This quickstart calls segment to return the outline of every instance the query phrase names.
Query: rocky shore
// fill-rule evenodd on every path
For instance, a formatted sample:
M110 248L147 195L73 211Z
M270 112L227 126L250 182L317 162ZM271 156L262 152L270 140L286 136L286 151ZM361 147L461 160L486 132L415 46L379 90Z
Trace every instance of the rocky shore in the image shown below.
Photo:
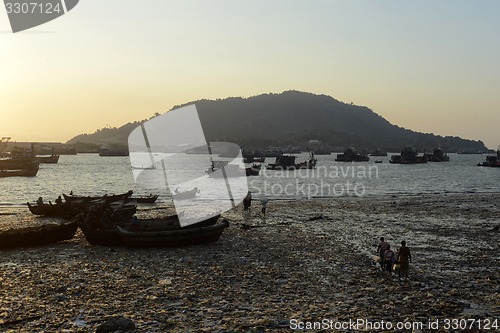
M354 197L300 201L270 201L266 220L260 217L260 204L254 201L249 215L243 215L241 207L223 215L232 222L218 242L210 245L172 249L111 248L90 246L79 231L73 240L41 247L2 251L0 255L0 332L94 332L108 319L118 315L134 322L136 332L289 332L303 327L305 332L354 331L395 332L398 324L407 326L401 331L428 332L468 331L457 326L446 327L447 320L468 319L467 326L475 326L469 332L492 331L483 329L487 320L496 321L500 330L500 253L499 248L500 194L451 194L402 197ZM395 249L404 238L413 255L409 282L401 282L394 276L382 276L373 260L379 236L384 236ZM0 216L3 228L10 221L38 223L24 212ZM165 209L145 209L138 214L146 216L165 214Z

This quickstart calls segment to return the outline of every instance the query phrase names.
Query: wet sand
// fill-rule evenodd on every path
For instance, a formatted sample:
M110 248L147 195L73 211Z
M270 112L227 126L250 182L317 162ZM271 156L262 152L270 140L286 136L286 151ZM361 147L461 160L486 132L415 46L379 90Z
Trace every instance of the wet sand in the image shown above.
M268 217L264 220L260 215L260 204L254 201L249 216L243 216L241 207L224 214L232 223L216 244L175 249L143 249L90 246L79 231L73 240L42 247L2 251L0 255L0 332L92 332L110 316L123 316L132 320L140 332L289 332L309 323L322 322L325 333L344 323L344 327L335 331L361 331L364 327L345 327L348 321L365 320L374 325L401 322L426 325L439 319L439 327L431 332L446 332L445 319L474 319L476 327L479 319L500 319L499 254L500 194L451 194L404 197L356 197L302 201L271 201L268 205ZM394 247L404 238L412 252L413 262L410 266L410 282L401 282L394 276L382 276L373 261L379 236L383 236ZM28 214L0 216L4 223L10 218L25 223L34 221ZM165 213L163 208L139 212L145 216ZM368 331L397 331L375 327Z

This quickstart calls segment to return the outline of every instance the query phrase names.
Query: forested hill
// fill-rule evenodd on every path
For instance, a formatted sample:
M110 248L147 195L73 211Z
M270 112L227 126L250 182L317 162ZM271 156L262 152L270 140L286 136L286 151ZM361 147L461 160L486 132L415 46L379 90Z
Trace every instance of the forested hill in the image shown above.
M218 100L199 100L174 107L174 109L186 105L195 104L197 108L206 137L211 141L225 141L234 142L249 148L265 148L269 146L293 146L306 147L309 140L319 140L325 147L353 147L370 150L378 148L393 152L399 152L403 146L411 145L422 151L441 147L449 152L458 151L483 151L487 150L483 142L416 132L393 125L367 107L344 103L329 96L293 91L287 91L280 94L265 94L247 98L234 97ZM67 143L83 142L101 144L117 143L126 145L128 134L141 122L133 122L118 128L107 128L99 130L92 134L80 135L73 138Z

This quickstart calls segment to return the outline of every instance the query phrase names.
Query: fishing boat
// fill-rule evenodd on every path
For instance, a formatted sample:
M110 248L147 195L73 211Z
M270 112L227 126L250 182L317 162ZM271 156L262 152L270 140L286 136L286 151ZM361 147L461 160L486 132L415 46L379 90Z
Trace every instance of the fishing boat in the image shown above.
M384 151L378 148L369 155L371 156L381 157L388 156L387 152Z
M391 156L391 158L389 162L393 164L412 164L427 163L427 158L424 156L419 156L417 151L412 148L413 147L407 146L409 147L406 147L402 150L401 155L395 155Z
M53 164L54 164L58 163L60 156L61 155L51 155L47 156L36 156L35 155L34 160L40 163Z
M285 170L308 169L312 169L316 167L317 160L314 156L314 152L310 152L310 158L307 160L299 163L295 163L296 156L292 155L284 155L277 157L275 163L269 164L266 167L266 169L271 170Z
M35 215L42 216L60 217L71 218L75 216L79 211L78 207L69 203L55 204L49 203L33 204L27 201L27 205L31 213Z
M499 148L496 153L496 155L494 155L486 156L486 161L482 162L483 163L478 163L478 166L491 167L500 167L500 148Z
M180 190L176 189L174 195L173 193L172 197L174 200L179 200L192 199L201 191L196 187L192 189L184 192L180 192L178 191Z
M226 220L221 221L223 222L214 225L196 228L185 228L163 231L133 231L127 230L121 227L117 227L123 245L138 247L181 247L191 245L205 244L215 242L219 239L223 231L229 226L229 222Z
M0 232L0 248L5 249L32 246L36 246L53 243L66 240L73 238L78 227L78 220L74 220L69 222L64 222L60 224L48 224L18 229L13 229Z
M207 171L207 175L212 178L236 177L246 176L246 169L241 168L238 164L228 164L228 162L222 161L213 161L211 167Z
M432 154L430 153L425 153L424 156L429 162L446 162L450 160L450 159L446 152L445 154L441 148L435 148Z
M150 195L142 197L132 197L132 196L127 199L127 201L136 201L137 203L146 204L144 203L150 204L155 203L159 196L160 195L156 195L150 194Z
M337 154L335 161L344 162L362 162L369 161L369 158L365 151L362 154L358 153L352 149L351 148L347 148L344 152L343 154Z
M124 148L118 148L102 147L100 152L99 155L99 156L104 157L112 157L129 156L129 152L128 149Z
M68 202L79 200L82 201L92 201L104 199L108 202L114 202L118 201L125 200L130 197L133 193L133 191L131 190L125 193L114 195L107 195L107 194L99 196L77 196L72 194L72 192L68 195L63 193L64 199Z
M8 169L4 170L0 169L0 178L13 177L32 177L36 176L39 169L38 166L26 169L18 169L12 170Z
M25 147L23 148L19 147L15 147L11 153L5 158L0 159L0 170L37 170L39 166L39 162L34 159L33 152L32 148Z
M161 233L170 232L171 237L177 232L192 229L197 230L209 227L215 225L220 217L220 215L211 216L203 220L181 228L178 215L173 215L162 218L148 219L135 219L135 225L130 218L116 221L111 221L110 216L101 210L90 210L86 215L80 215L79 225L85 237L90 244L95 245L104 245L108 246L117 245L131 245L125 243L119 228L125 231L130 232L147 233Z
M257 176L261 173L260 172L262 165L258 164L253 164L249 167L247 167L245 168L246 176Z
M243 155L244 161L244 163L261 163L265 162L265 158L267 157L261 156L259 157L255 155Z

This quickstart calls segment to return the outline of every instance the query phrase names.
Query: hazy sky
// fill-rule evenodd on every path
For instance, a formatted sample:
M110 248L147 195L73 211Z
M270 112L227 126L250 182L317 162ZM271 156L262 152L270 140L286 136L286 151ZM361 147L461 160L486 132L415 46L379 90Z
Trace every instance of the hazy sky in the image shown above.
M247 97L263 93L296 90L328 95L345 102L368 106L394 124L419 131L482 140L492 149L500 145L500 1L424 1L288 0L242 1L232 0L168 1L82 0L73 10L60 18L22 33L12 34L5 9L0 7L0 136L11 136L14 141L65 141L80 133L89 133L107 125L116 126L169 110L172 106L202 98L214 99L235 96Z

